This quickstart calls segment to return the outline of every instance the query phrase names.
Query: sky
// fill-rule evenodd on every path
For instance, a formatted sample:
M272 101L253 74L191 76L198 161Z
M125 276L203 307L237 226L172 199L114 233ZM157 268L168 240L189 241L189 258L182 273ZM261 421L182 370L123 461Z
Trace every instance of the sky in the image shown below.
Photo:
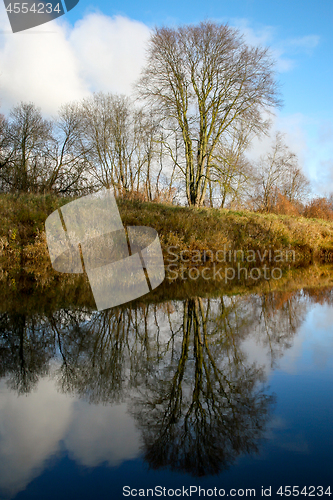
M332 0L227 0L196 0L133 1L80 0L77 6L62 17L38 27L18 33L12 34L4 5L0 3L0 111L6 115L11 107L22 101L34 102L47 117L54 116L62 104L85 97L96 91L125 93L129 96L145 62L145 48L152 29L156 26L174 26L208 20L225 23L240 30L247 44L269 46L276 63L277 78L280 83L284 104L282 109L278 110L272 124L272 137L277 129L285 132L287 145L298 155L300 164L311 181L313 194L324 195L333 192L333 6ZM270 138L254 142L251 156L257 157L266 152L270 144Z

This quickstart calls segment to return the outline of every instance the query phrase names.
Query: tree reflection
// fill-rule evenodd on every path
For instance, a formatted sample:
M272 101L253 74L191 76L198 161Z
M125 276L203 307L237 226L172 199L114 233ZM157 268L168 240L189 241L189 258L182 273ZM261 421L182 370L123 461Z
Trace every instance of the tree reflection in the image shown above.
M30 392L35 388L40 377L45 376L48 372L48 364L50 360L54 355L54 345L50 338L50 333L42 318L35 315L29 316L21 313L17 314L4 313L0 315L0 377L8 377L8 386L19 394L25 394Z
M20 394L31 392L40 378L48 374L54 377L60 390L87 400L92 403L112 404L127 401L142 434L144 458L152 468L166 467L198 476L217 473L226 468L241 454L257 452L274 400L264 387L267 369L263 361L251 361L247 344L251 340L263 349L269 358L269 364L274 367L281 356L292 344L295 335L303 320L307 301L332 302L332 293L325 289L325 293L303 292L274 292L264 295L222 297L215 299L203 299L199 297L159 304L140 304L93 313L88 307L75 308L71 307L34 314L3 313L0 317L0 377L6 377L9 386Z
M302 293L298 291L294 292L275 292L257 297L251 297L252 308L257 311L258 319L258 326L257 333L258 337L264 346L268 348L271 360L271 367L275 368L278 359L282 357L285 350L291 347L294 337L304 320L306 311L307 304L302 298Z
M125 386L133 386L135 378L133 371L135 372L137 352L131 349L131 341L135 335L136 313L130 309L108 310L92 314L88 321L81 320L76 316L71 316L67 313L62 312L63 325L60 331L59 322L54 316L50 319L50 326L57 336L61 354L62 364L55 374L62 391L77 394L92 403L116 403L124 399L125 393Z
M262 370L253 363L247 364L235 331L231 342L231 331L218 331L213 327L209 328L209 320L214 326L210 313L210 300L205 305L200 298L185 300L183 311L183 325L181 341L169 354L169 361L164 360L152 374L142 391L140 397L135 399L132 410L143 433L145 458L153 468L165 467L185 471L197 476L216 473L227 467L240 453L257 451L257 442L268 416L269 407L273 401L273 397L267 395L257 386L262 377ZM223 307L218 314L226 315Z

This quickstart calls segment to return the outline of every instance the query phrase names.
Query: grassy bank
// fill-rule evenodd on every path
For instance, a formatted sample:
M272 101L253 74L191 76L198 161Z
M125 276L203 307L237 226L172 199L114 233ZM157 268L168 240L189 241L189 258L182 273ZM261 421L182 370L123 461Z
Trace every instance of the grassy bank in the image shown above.
M173 262L186 266L198 266L224 260L231 262L246 260L251 256L251 265L268 261L278 254L293 256L286 261L282 259L281 266L286 265L295 267L304 266L316 261L321 263L333 261L333 223L317 219L269 214L261 214L245 211L233 211L203 208L199 209L119 199L118 204L124 226L139 225L154 227L159 233L166 264ZM45 218L57 208L72 200L48 195L44 196L26 195L20 196L0 195L0 260L2 268L7 270L24 267L36 271L50 268L44 229Z

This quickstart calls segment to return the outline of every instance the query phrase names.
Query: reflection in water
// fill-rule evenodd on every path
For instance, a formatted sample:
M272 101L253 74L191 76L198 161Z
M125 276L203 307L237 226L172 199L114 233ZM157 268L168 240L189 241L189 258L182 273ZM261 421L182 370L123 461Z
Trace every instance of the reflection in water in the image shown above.
M10 375L8 382L10 388L16 391L20 394L29 393L35 388L40 377L46 375L49 361L54 355L54 343L50 331L44 318L34 315L30 316L22 314L5 313L0 315L0 330L1 334L0 341L0 350L1 354L0 361L0 377Z
M259 317L258 326L258 334L263 345L269 349L272 369L276 366L276 361L281 358L285 350L291 347L294 336L304 320L306 309L306 302L301 300L300 292L286 292L282 293L275 293L264 295L260 297L252 298L252 305L256 310Z
M166 467L198 476L217 473L226 468L241 454L256 452L274 400L264 387L268 371L292 344L295 335L304 318L308 300L332 303L332 291L328 290L320 294L309 291L237 297L221 297L217 299L192 298L187 300L120 308L93 313L86 308L76 309L68 307L51 313L22 314L4 313L0 316L1 340L0 376L6 379L8 387L19 394L27 394L37 387L38 380L48 375L55 380L59 391L96 404L101 403L111 405L127 404L141 434L144 458L152 468ZM266 356L250 356L250 343ZM131 456L135 456L135 450L129 447ZM89 457L89 450L85 449L85 456Z
M242 326L236 322L232 327L232 307L229 313L228 329L224 331L218 328L218 320L226 314L223 299L220 304L215 304L217 311L211 310L211 302L197 298L188 300L183 303L181 335L175 338L168 349L164 349L164 357L157 370L151 371L142 386L140 397L134 399L133 412L143 433L145 458L153 468L169 466L175 469L188 472L198 476L215 473L226 467L238 454L257 450L256 443L265 423L272 397L266 396L256 385L262 379L263 371L253 363L249 365L240 346L239 330Z

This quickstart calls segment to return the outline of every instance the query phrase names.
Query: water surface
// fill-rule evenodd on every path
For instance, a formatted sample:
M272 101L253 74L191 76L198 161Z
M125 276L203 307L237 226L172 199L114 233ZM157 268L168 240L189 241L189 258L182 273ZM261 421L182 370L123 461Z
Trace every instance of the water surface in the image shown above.
M2 308L0 318L1 339L0 386L0 489L2 498L33 499L60 499L125 498L123 486L137 490L138 496L157 486L171 490L193 487L192 499L197 497L194 487L214 491L253 488L257 497L262 496L261 489L272 487L272 498L283 498L275 494L280 486L319 487L333 491L333 326L333 289L328 287L236 295L219 293L170 297L166 300L157 298L99 312L73 292L64 290L64 300L53 302L35 290L24 298L21 291L9 306Z

